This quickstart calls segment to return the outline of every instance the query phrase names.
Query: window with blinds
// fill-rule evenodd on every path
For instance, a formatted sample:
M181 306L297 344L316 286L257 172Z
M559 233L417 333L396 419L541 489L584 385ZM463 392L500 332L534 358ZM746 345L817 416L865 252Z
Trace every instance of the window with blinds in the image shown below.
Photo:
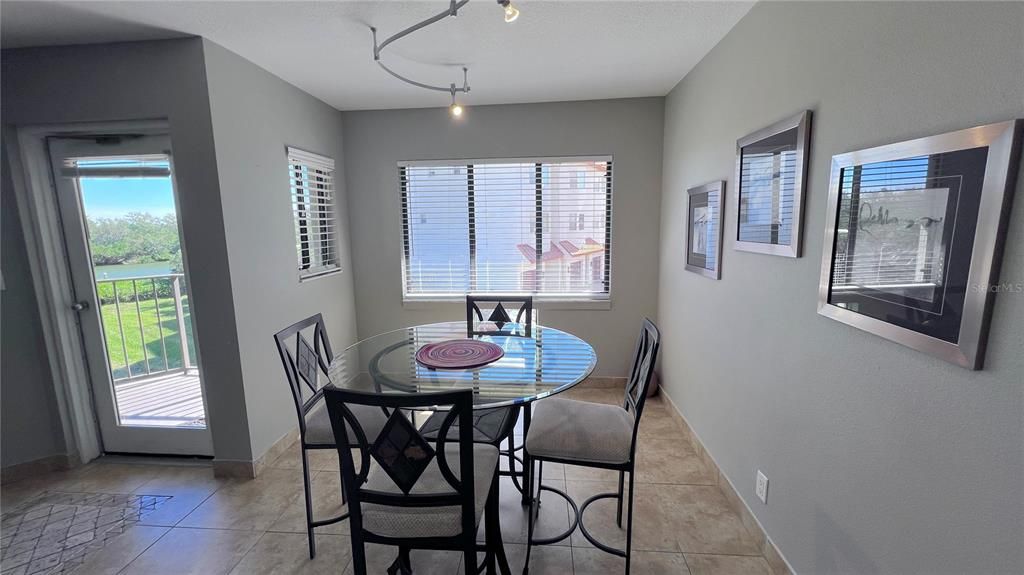
M469 293L530 293L541 299L582 300L608 299L610 293L612 176L612 159L608 157L558 159L474 160L435 162L401 162L398 167L402 206L404 251L404 296L406 300L458 299Z
M288 161L288 172L294 220L298 266L300 280L319 276L339 270L337 254L337 229L334 202L334 160L320 155L289 147L287 151Z

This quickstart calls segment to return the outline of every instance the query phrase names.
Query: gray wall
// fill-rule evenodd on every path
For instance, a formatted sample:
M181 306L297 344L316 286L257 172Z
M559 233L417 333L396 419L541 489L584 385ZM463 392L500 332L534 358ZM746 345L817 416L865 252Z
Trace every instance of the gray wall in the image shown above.
M343 168L342 115L334 109L226 49L203 40L226 237L234 297L234 305L253 457L260 457L275 441L298 425L272 334L317 311L324 315L334 349L342 349L354 341L356 330ZM286 157L288 144L336 159L336 205L338 209L339 259L343 272L299 283L295 239Z
M837 153L1024 116L1024 4L759 3L667 97L662 208L659 320L663 333L663 382L671 396L783 553L799 573L1020 573L1024 562L1024 460L1024 293L1003 293L996 300L985 370L973 373L817 315L816 302L831 155ZM711 180L728 179L726 206L732 206L735 141L743 135L806 108L815 110L807 194L804 258L792 259L737 252L726 239L720 283L683 270L685 189ZM1024 283L1024 192L1018 184L1001 277L1003 282ZM755 470L762 469L771 480L767 507L753 497ZM734 213L726 211L725 237L735 237Z
M244 404L239 398L244 397L227 250L222 219L203 56L203 43L198 38L166 41L3 51L2 121L7 125L134 120L164 118L169 120L194 316L216 456L227 460L250 460L252 455ZM28 340L8 341L4 338L5 356L32 357Z
M7 154L4 149L0 169L3 173L0 185L0 256L4 286L0 296L0 398L2 424L0 454L0 466L7 467L66 453L59 412L55 403L55 392L44 344L36 298L9 170Z
M598 375L624 376L642 317L654 315L657 284L658 210L661 182L663 98L640 99L468 107L463 121L453 122L443 108L344 113L347 146L345 159L350 211L360 216L351 221L359 334L361 338L409 325L464 318L464 305L443 304L403 307L401 291L402 230L396 162L404 160L586 155L614 155L612 307L605 310L540 309L540 322L584 336L594 345L599 358Z

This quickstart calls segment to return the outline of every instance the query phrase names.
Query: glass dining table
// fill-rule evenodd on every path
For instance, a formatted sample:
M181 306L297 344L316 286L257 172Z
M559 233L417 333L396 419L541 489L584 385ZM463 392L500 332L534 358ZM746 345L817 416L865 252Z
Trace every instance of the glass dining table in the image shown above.
M596 365L597 357L591 345L576 336L554 328L533 325L528 334L525 325L513 324L504 325L502 330L471 337L501 346L504 356L485 366L467 369L432 369L419 364L416 359L417 350L427 344L467 338L467 324L463 322L444 322L404 328L374 336L358 342L336 355L329 366L328 375L332 386L369 393L394 394L409 394L471 389L474 397L474 409L485 409L526 404L569 389L589 376Z
M408 327L374 336L356 343L334 356L328 368L329 383L335 387L367 393L390 394L414 394L469 389L473 390L474 410L521 406L569 389L586 379L596 366L597 358L592 346L578 337L558 329L536 325L506 324L499 330L481 334L478 326L472 334L465 322L445 322ZM499 345L504 353L501 358L484 366L465 369L432 369L417 363L417 351L425 345L455 339L475 339ZM521 477L524 485L531 485L529 458L524 455L522 472L511 469L501 473ZM502 544L496 552L500 573L509 574L509 568ZM529 504L529 491L516 484L523 494L523 504ZM524 434L529 425L529 410L524 410ZM446 406L434 406L423 410L441 410Z

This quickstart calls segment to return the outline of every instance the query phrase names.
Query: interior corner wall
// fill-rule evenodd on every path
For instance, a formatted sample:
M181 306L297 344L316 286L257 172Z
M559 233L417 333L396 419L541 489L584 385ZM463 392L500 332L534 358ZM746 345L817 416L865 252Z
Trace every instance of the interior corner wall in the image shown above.
M257 459L298 424L292 400L272 334L315 313L323 313L334 350L343 349L356 340L356 317L353 290L353 268L349 255L341 112L211 41L204 40L204 53L229 260L250 437L253 459ZM286 152L289 145L333 158L336 162L335 199L341 272L300 282Z
M201 40L192 38L162 41L28 49L4 50L2 60L2 97L0 107L4 124L14 126L164 119L168 120L174 157L176 183L190 283L191 301L216 458L232 460L252 460L244 402L238 400L244 396L223 222ZM4 358L10 341L4 337ZM33 352L45 355L45 348ZM17 430L16 437L28 430Z
M465 304L447 303L402 305L402 220L397 168L398 161L412 160L592 155L612 155L614 159L611 308L603 310L562 309L540 305L540 322L584 337L594 345L599 359L596 374L606 376L625 376L643 317L654 317L657 293L658 207L661 182L663 98L630 99L505 105L467 106L465 116L454 122L444 108L344 112L347 145L345 162L351 212L360 216L351 220L359 337L366 337L413 324L464 320Z
M0 464L3 468L67 454L66 446L43 336L39 312L10 172L6 148L3 146L0 188L0 243L3 285L0 295L0 421L2 427L0 434Z
M797 573L1019 574L1024 566L1024 292L1011 290L997 295L984 370L972 372L816 314L831 155L1024 116L1024 3L760 2L667 96L662 206L659 320L663 333L663 386ZM733 208L736 139L806 108L814 110L806 202L803 258L791 259L734 251L736 213ZM727 179L722 280L716 281L683 270L686 188L719 179ZM1002 265L1001 282L1024 286L1024 174L1018 181ZM758 468L771 479L767 506L753 495Z

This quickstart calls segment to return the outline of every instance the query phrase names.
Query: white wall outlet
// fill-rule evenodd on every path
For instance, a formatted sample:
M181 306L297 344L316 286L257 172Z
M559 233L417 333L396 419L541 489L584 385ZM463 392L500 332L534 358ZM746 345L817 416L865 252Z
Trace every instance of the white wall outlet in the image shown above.
M757 472L755 488L755 493L760 500L767 505L768 478L759 470Z

